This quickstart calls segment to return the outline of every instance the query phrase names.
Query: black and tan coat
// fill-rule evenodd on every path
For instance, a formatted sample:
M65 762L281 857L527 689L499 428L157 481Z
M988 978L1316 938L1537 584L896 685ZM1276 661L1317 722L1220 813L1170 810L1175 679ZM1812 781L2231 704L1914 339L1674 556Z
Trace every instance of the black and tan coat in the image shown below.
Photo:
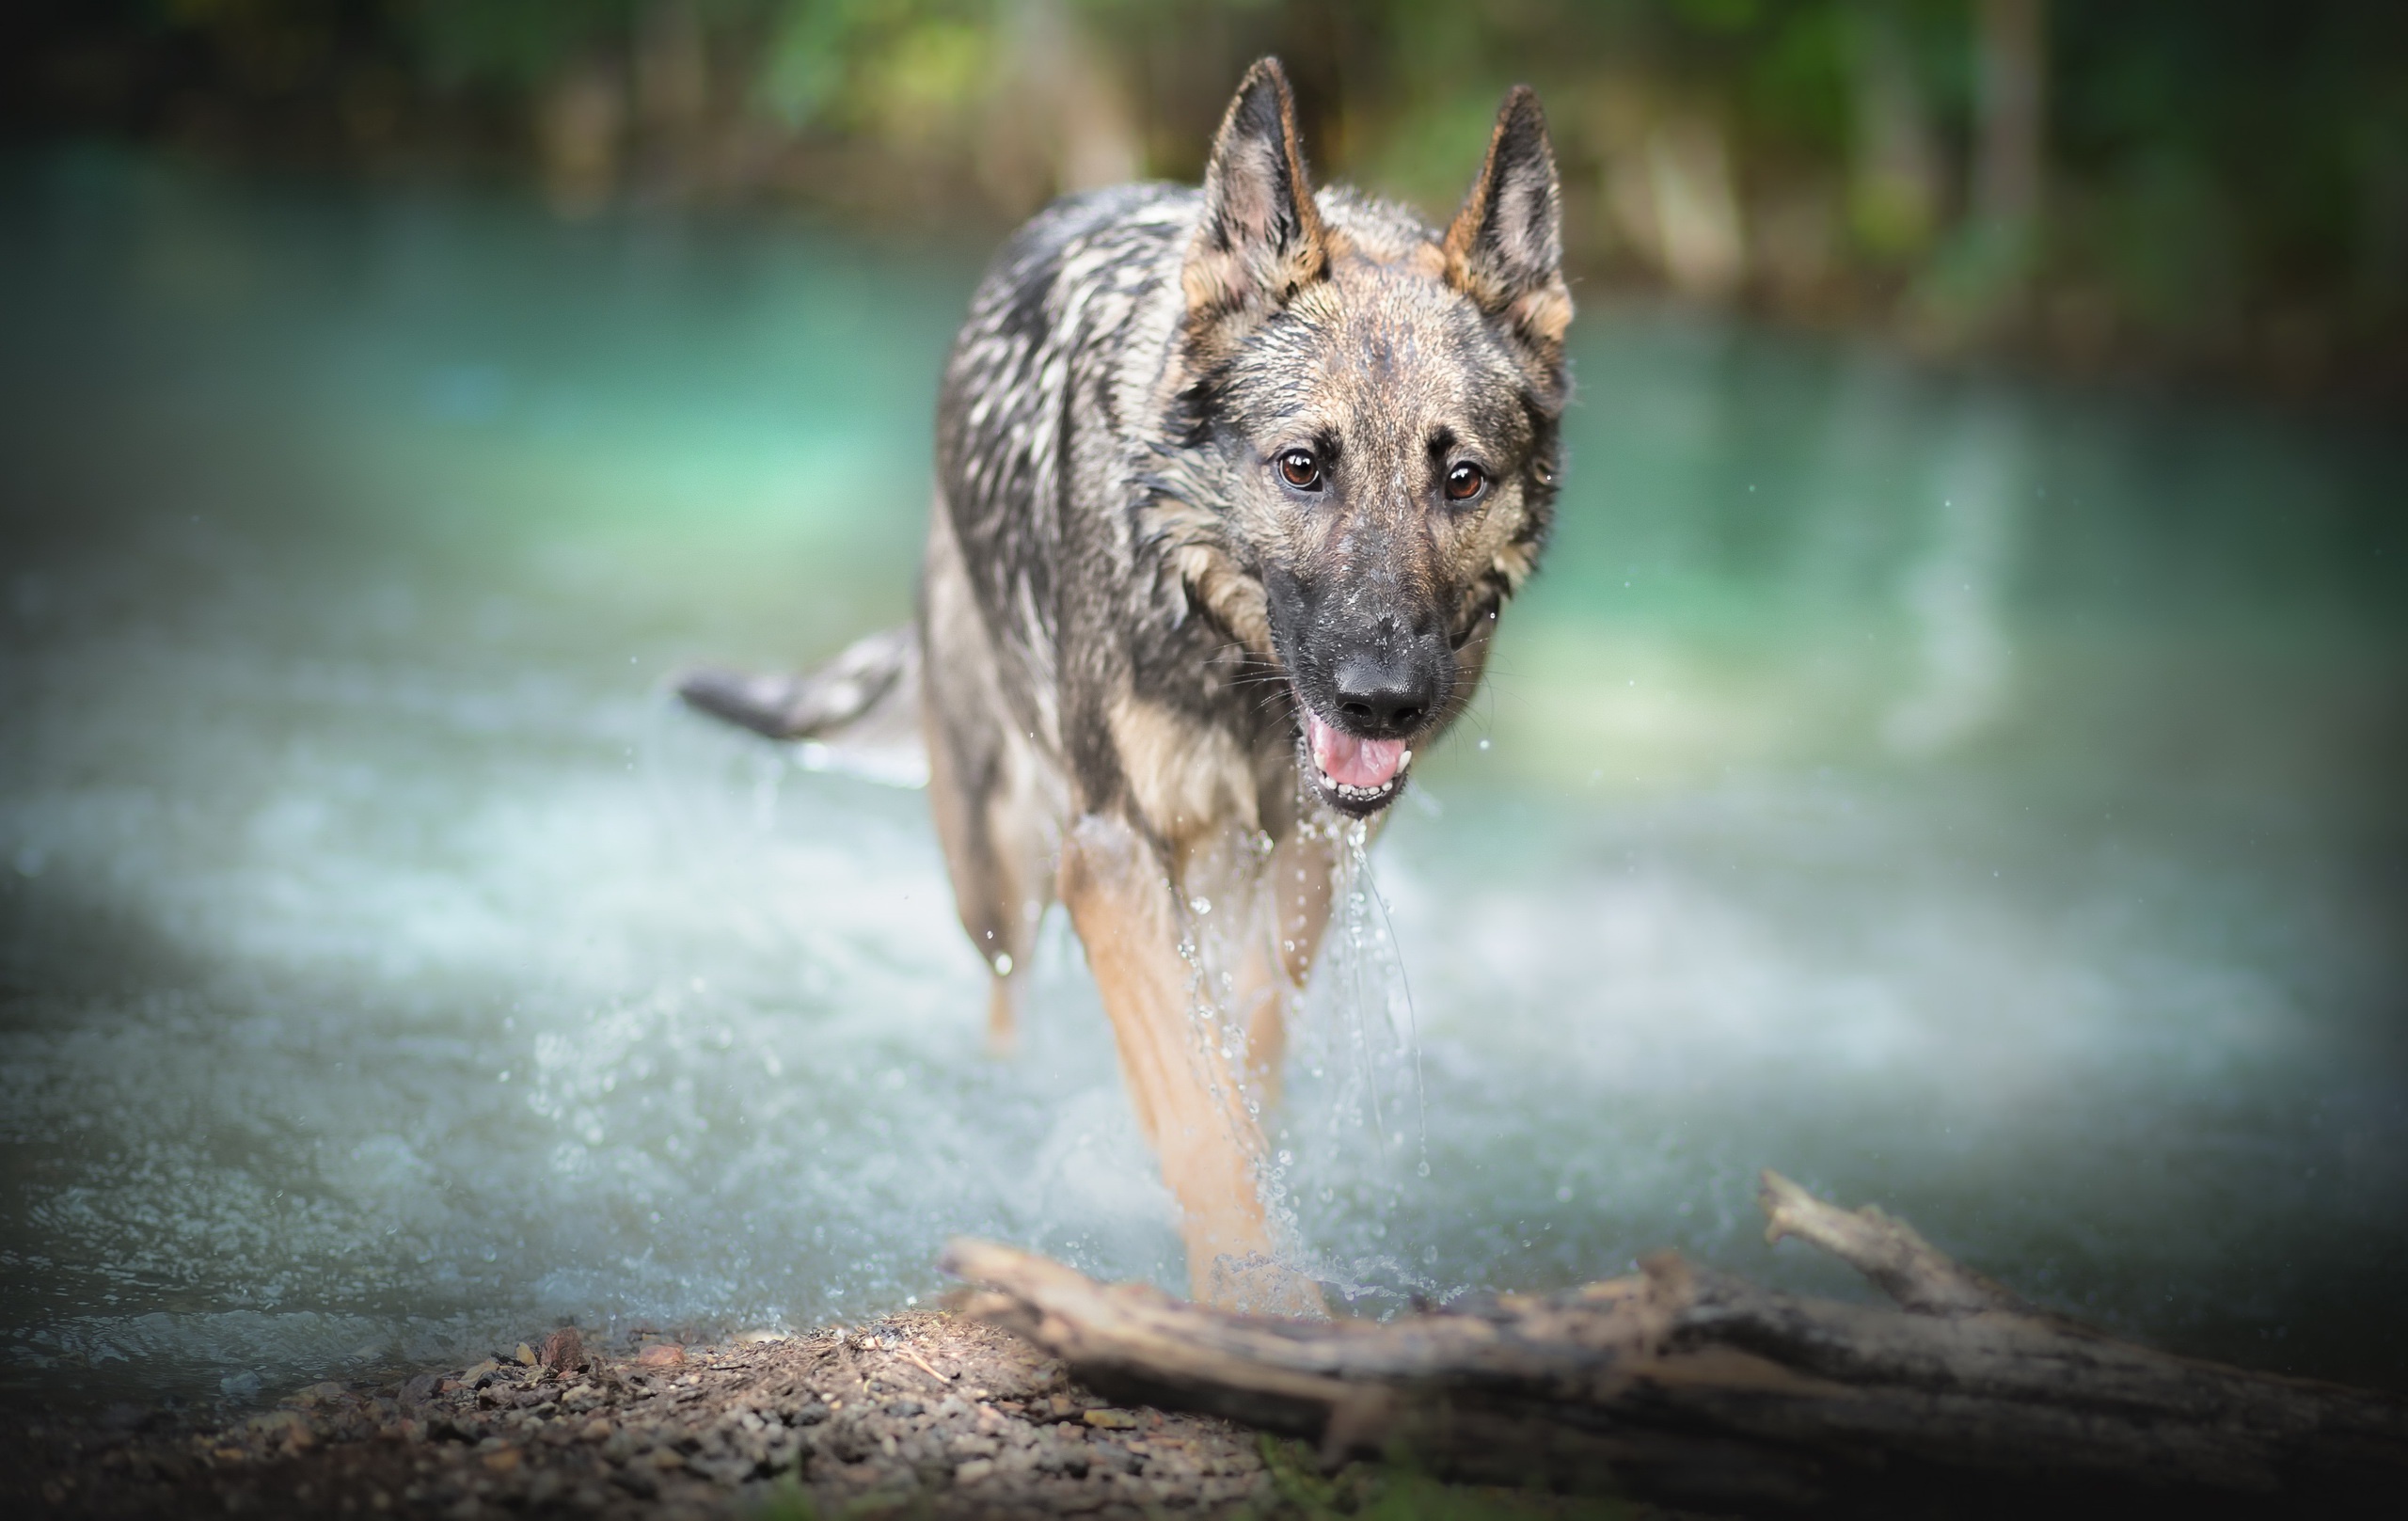
M1463 710L1481 676L1498 610L1532 572L1551 525L1571 303L1560 271L1559 187L1541 111L1527 88L1508 95L1469 199L1442 234L1398 207L1307 182L1286 80L1269 59L1249 71L1220 127L1202 190L1141 184L1064 199L1018 232L980 283L944 375L916 644L932 801L964 926L993 971L991 1034L1008 1043L1014 996L1040 915L1057 896L1072 916L1111 1017L1132 1098L1182 1211L1194 1291L1215 1301L1296 1310L1316 1303L1310 1284L1277 1266L1258 1187L1263 1106L1275 1101L1284 1021L1321 940L1344 828L1395 800L1412 757Z

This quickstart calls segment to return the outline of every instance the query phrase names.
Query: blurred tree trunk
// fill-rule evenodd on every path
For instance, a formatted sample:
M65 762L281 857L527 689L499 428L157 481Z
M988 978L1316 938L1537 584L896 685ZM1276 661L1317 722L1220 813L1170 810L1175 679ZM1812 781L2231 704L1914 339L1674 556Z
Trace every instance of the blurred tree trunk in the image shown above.
M2045 129L2045 0L1974 0L1972 40L1975 90L1970 205L1960 226L1922 270L1907 307L1910 331L1933 348L1957 349L1998 339L2028 315L2027 302L2040 251Z
M1848 208L1851 228L1859 243L1877 258L1901 259L1923 254L1938 227L1943 192L1941 148L1931 108L1894 14L1886 8L1862 6L1855 10L1848 52L1853 140Z
M1003 210L1019 215L1032 211L1054 195L1125 182L1139 177L1144 168L1133 112L1107 56L1058 0L1014 0L1005 14L1003 71L975 155L979 183Z
M705 37L694 0L653 0L642 12L636 30L631 60L635 114L642 135L645 162L643 173L656 189L679 198L692 191L704 177L706 126L711 83Z
M1977 0L1975 44L1978 123L1972 181L1973 212L1985 236L1996 242L2011 265L2004 277L2009 288L2021 285L2036 249L2042 201L2046 93L2045 0Z
M1656 125L1647 139L1646 157L1657 247L1664 272L1682 293L1713 302L1729 298L1744 281L1747 272L1747 246L1741 210L1735 188L1726 137L1720 121L1709 115L1693 112L1673 116Z
M614 54L598 49L573 59L559 71L537 99L536 130L547 201L557 214L575 219L594 214L609 202L617 186L626 107L621 62Z

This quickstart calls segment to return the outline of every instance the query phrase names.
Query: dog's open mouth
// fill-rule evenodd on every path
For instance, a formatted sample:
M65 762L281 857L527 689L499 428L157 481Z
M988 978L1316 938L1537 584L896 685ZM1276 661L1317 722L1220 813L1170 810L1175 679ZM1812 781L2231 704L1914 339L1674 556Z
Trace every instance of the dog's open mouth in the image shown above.
M1373 740L1342 733L1321 719L1308 705L1302 705L1304 737L1315 782L1325 798L1345 810L1367 813L1384 805L1399 792L1413 756L1404 740Z

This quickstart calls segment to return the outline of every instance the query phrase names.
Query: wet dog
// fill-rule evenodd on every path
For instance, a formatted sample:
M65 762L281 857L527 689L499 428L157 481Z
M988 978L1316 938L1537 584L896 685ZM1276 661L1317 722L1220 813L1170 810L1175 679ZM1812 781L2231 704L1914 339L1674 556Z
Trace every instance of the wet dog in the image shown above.
M706 673L683 689L696 705L774 736L824 736L917 705L931 800L963 926L992 971L990 1038L1009 1044L1017 993L1041 914L1058 897L1072 917L1114 1028L1128 1091L1180 1209L1195 1294L1263 1310L1318 1310L1311 1282L1278 1265L1259 1190L1265 1106L1275 1101L1286 1022L1323 937L1346 831L1397 800L1415 757L1463 711L1481 674L1500 609L1534 570L1552 521L1572 305L1560 270L1560 187L1542 112L1527 87L1507 95L1467 200L1443 232L1393 205L1308 182L1288 85L1275 60L1249 71L1219 127L1201 190L1140 184L1064 198L1025 225L985 274L945 369L938 419L937 477L914 632L867 640L814 677L751 679Z

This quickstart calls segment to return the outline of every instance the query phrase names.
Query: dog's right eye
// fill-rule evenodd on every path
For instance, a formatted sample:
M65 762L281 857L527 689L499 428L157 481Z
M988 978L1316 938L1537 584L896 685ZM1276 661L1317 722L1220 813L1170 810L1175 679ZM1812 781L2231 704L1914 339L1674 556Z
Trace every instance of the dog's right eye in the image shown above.
M1279 457L1278 467L1283 480L1291 486L1300 490L1315 490L1322 484L1322 470L1320 465L1311 454L1302 451L1291 451Z

